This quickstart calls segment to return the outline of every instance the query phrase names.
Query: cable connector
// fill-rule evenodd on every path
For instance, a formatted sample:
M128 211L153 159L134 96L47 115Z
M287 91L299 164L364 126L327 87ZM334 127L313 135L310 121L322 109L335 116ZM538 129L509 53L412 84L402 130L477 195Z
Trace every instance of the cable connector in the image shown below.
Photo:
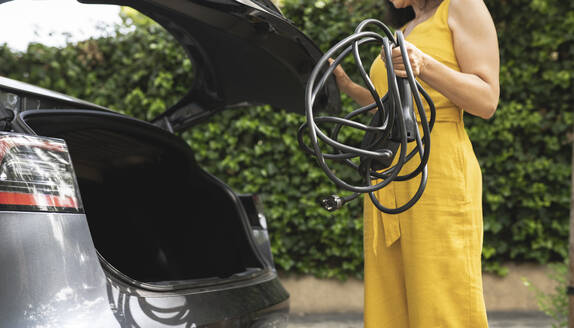
M342 198L337 195L332 195L325 198L320 201L321 206L326 210L330 212L332 212L340 208L341 208L344 203Z

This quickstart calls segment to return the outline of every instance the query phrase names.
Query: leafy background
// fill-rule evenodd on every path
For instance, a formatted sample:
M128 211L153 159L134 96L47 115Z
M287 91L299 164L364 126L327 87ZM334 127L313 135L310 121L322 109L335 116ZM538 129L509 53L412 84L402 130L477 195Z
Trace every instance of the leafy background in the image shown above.
M541 263L563 260L567 255L571 149L573 123L574 29L574 2L555 0L485 0L498 30L501 60L501 100L495 117L487 121L466 115L465 123L483 171L484 181L484 222L485 236L483 254L485 270L504 274L504 261L532 261ZM296 130L303 121L302 116L266 106L220 112L214 118L183 133L203 167L223 180L239 192L259 193L264 201L276 264L281 271L327 277L362 277L362 201L356 201L333 213L322 210L317 204L319 197L338 192L317 165L299 150L296 141ZM183 52L166 32L148 19L128 9L122 9L123 24L111 27L115 35L70 44L60 49L32 43L26 52L16 52L0 44L0 75L28 82L94 102L142 119L151 119L185 94L193 78L193 67ZM383 18L384 10L381 0L285 0L281 6L284 15L325 50L350 33L361 20L372 17ZM365 64L371 61L379 50L375 48L365 49ZM359 80L350 58L344 65L351 76ZM354 104L343 95L344 112L352 111ZM351 177L352 173L340 167L341 176Z

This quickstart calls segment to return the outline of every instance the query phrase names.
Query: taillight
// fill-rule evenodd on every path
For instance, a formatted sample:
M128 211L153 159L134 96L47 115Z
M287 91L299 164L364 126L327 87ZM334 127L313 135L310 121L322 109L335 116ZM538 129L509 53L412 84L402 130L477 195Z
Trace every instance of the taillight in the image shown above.
M0 209L13 210L63 212L83 212L81 201L70 157L65 142L60 139L47 138L8 133L0 133Z

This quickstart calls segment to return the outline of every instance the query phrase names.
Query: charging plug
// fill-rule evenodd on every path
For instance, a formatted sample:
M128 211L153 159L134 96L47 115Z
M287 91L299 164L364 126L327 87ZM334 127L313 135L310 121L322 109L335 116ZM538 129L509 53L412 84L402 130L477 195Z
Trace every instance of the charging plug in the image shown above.
M332 212L342 207L343 203L343 199L337 195L332 195L325 198L320 201L320 205L326 210Z

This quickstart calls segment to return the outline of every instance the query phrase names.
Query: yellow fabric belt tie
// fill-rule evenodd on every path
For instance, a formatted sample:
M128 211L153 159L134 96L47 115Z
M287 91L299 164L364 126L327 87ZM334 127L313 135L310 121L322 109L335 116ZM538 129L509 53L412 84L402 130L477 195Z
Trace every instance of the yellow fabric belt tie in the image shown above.
M376 219L372 221L373 240L372 245L374 254L377 254L378 244L380 239L379 234L381 221L382 223L385 242L385 246L389 247L400 238L401 234L400 229L400 223L399 219L400 215L385 215L373 206L370 207L376 211L375 215ZM384 188L388 188L392 191L385 193L387 197L382 204L390 207L397 207L393 184ZM382 191L376 191L376 195L379 200L384 200L381 197ZM370 198L367 202L371 202Z
M389 247L400 238L401 234L400 229L399 215L387 215L383 220L382 214L379 210L379 217L382 221L385 235L385 243L386 247Z

